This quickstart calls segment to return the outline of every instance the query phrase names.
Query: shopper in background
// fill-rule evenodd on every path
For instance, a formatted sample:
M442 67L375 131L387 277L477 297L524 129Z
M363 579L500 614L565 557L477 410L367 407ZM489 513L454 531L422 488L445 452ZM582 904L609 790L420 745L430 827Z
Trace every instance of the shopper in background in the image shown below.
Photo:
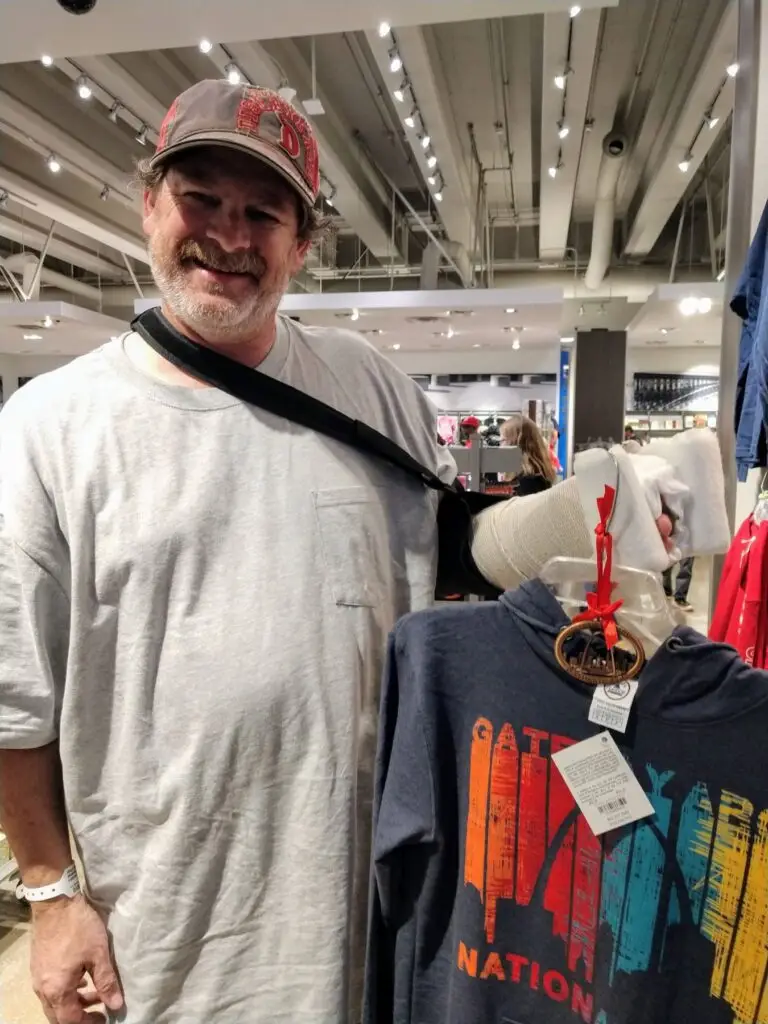
M518 446L522 459L522 466L517 474L509 475L509 479L514 485L514 494L520 497L537 493L552 487L556 479L556 474L548 447L540 430L530 418L516 412L501 425L501 446Z
M674 600L676 605L686 612L693 612L694 608L688 600L688 596L694 568L694 557L682 558L677 567L676 581L672 581L675 567L670 567L663 575L664 590L667 597Z
M398 616L432 602L438 553L437 495L385 464L202 384L131 334L30 383L7 403L0 420L3 531L0 537L0 796L4 824L27 887L64 886L71 858L68 825L80 851L88 893L34 903L32 975L48 1019L56 1024L86 1024L85 1004L101 1000L126 1024L229 1024L244 1022L342 1024L359 1019L370 856L370 813L379 688L386 637ZM448 450L436 444L435 412L419 387L359 336L337 329L306 328L276 313L318 230L319 156L309 123L275 92L216 81L197 84L174 103L162 128L157 154L140 168L150 260L167 321L194 341L300 389L385 433L448 483L457 471ZM587 557L594 551L573 480L544 493L501 504L474 519L470 560L498 588L515 587L555 553ZM619 519L631 532L640 516L668 538L671 522L630 501ZM530 450L527 465L549 483L551 475ZM77 994L86 971L96 984L92 997Z

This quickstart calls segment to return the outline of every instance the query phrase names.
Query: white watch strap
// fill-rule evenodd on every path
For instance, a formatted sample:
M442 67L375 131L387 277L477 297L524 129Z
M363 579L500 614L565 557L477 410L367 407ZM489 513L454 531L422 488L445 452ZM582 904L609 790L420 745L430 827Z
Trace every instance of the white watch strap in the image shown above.
M47 886L36 888L29 888L21 884L17 887L16 894L18 899L24 899L30 902L41 902L51 900L63 896L73 898L81 892L76 866L72 863L66 870L58 882Z

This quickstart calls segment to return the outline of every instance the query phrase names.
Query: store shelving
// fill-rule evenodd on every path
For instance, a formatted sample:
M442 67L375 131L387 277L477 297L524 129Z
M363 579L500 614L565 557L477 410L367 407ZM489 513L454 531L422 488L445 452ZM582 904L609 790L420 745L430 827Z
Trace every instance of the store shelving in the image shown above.
M665 410L658 412L651 412L629 411L625 414L625 427L630 427L637 433L652 438L668 437L687 429L696 428L704 428L717 429L717 414L710 411L682 410Z

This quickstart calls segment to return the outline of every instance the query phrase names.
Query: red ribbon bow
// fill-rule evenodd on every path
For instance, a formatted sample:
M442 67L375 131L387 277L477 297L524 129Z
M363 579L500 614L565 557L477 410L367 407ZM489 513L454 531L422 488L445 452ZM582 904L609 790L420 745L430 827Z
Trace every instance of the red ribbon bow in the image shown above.
M596 589L586 595L587 610L573 617L573 623L600 620L609 651L618 641L618 631L614 616L623 604L622 600L612 601L612 571L613 539L608 529L608 525L615 501L615 489L606 485L603 497L597 499L600 521L595 529L596 539L597 571Z

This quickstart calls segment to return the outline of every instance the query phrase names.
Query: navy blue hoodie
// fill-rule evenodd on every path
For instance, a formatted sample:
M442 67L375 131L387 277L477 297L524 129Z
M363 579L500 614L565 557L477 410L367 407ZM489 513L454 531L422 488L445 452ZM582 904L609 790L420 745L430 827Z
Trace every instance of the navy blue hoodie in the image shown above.
M678 1024L768 1022L768 674L746 667L731 648L709 642L688 628L679 629L645 667L627 735L613 734L655 808L654 816L595 839L550 758L554 751L601 731L587 720L591 691L559 669L553 655L554 636L567 620L545 585L535 581L497 602L434 610L404 618L391 637L383 700L375 804L373 911L371 917L365 1017L367 1024Z

